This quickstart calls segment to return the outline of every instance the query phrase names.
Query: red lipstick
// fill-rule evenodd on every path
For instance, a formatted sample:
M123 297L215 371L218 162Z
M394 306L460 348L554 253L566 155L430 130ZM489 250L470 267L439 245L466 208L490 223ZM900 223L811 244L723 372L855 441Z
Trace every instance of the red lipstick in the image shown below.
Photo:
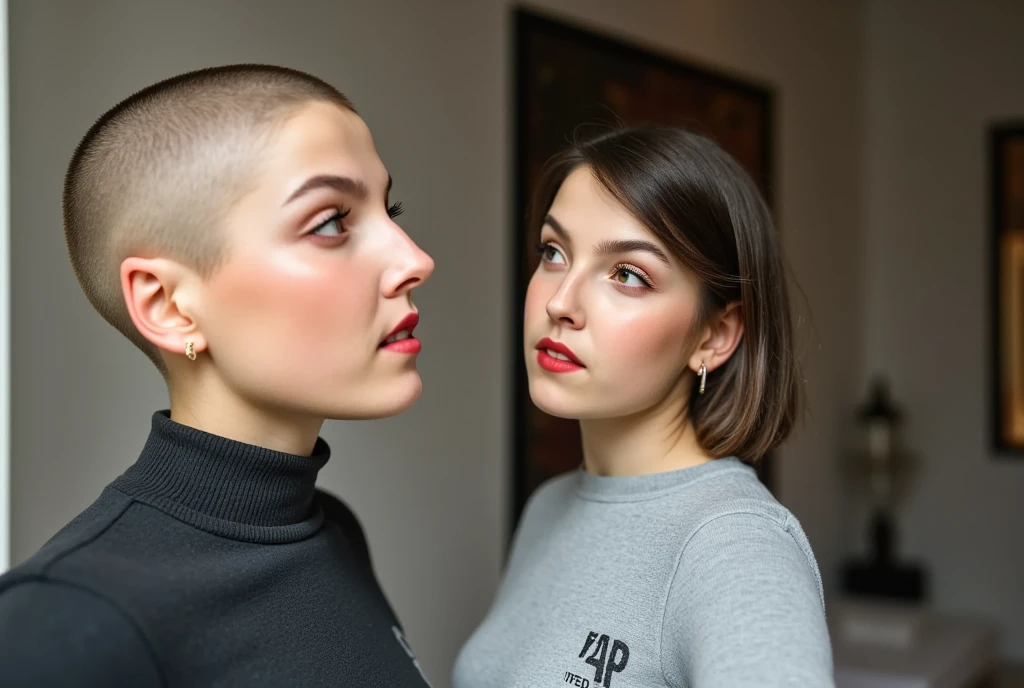
M585 367L568 347L560 342L556 342L548 338L544 338L536 345L538 364L547 371L555 373L567 373L581 370ZM560 354L569 360L550 355L551 353Z
M419 321L418 313L412 312L403 318L379 345L379 349L402 354L415 354L421 351L421 341L413 337L413 331Z

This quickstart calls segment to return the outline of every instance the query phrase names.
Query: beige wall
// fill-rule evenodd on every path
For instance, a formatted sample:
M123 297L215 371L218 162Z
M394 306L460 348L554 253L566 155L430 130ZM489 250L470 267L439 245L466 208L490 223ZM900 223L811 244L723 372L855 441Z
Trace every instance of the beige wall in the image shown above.
M865 211L867 327L864 332L865 372L884 371L893 377L894 393L909 413L908 440L921 459L921 471L903 514L904 551L932 567L935 603L939 609L988 615L1003 624L1005 653L1024 660L1024 461L1002 460L991 452L989 442L989 377L992 361L988 325L988 172L986 127L1008 117L1024 118L1024 48L1020 32L1024 24L1024 4L1012 0L966 3L947 0L929 3L927 13L916 2L871 1L867 18Z
M96 115L135 89L177 72L218 63L253 61L281 63L318 74L347 91L368 120L407 210L403 223L437 261L438 271L416 300L422 311L424 399L401 418L369 423L329 423L323 433L336 450L321 483L352 503L368 531L381 580L405 624L427 673L443 686L458 647L487 609L503 557L507 507L508 413L507 241L511 171L508 41L509 6L506 0L366 1L265 0L149 2L12 0L10 9L11 53L13 456L13 561L22 561L133 460L147 432L150 412L167 404L160 381L146 360L90 310L68 267L60 226L60 181L72 148ZM570 17L673 54L775 85L777 97L776 198L787 251L814 315L804 354L813 418L788 447L780 467L781 496L803 521L827 575L843 550L843 498L835 468L860 386L863 306L861 213L862 59L859 3L779 2L608 2L543 2Z

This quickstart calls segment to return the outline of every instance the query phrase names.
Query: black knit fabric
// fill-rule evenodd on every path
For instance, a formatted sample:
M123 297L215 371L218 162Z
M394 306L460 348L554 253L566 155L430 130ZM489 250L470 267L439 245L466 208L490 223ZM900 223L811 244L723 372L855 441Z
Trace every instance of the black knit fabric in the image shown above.
M426 682L374 574L362 529L346 505L315 488L316 475L329 459L329 446L319 439L311 456L295 456L230 440L175 423L164 410L153 415L152 431L137 462L105 489L97 501L50 540L36 555L0 578L0 683L5 686L426 686Z

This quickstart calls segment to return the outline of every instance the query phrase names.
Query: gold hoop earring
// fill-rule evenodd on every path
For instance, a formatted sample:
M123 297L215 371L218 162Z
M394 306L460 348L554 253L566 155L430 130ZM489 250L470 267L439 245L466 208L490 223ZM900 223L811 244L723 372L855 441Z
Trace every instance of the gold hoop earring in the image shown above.
M700 377L699 394L703 394L705 391L707 370L706 365L702 362L699 373L698 373Z
M192 361L196 360L196 355L192 341L186 341L185 350L185 355Z

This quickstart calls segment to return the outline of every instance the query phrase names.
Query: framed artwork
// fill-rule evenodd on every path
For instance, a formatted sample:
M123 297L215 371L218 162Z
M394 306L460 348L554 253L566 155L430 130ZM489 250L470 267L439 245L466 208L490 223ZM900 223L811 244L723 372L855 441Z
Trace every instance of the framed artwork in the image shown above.
M604 36L576 28L521 8L514 16L515 106L514 266L513 332L512 363L514 371L513 525L530 495L545 479L579 467L583 457L577 422L554 418L538 410L530 400L522 349L522 315L527 285L539 259L533 248L538 238L527 228L526 217L530 197L546 159L566 145L580 125L602 125L654 123L686 127L713 138L746 168L772 205L771 187L772 165L773 95L769 89ZM767 457L761 467L762 480L771 488L771 458Z
M992 228L990 246L991 258L990 263L992 300L992 336L993 444L996 452L1024 457L1024 122L994 127L990 133L991 179L991 210Z

